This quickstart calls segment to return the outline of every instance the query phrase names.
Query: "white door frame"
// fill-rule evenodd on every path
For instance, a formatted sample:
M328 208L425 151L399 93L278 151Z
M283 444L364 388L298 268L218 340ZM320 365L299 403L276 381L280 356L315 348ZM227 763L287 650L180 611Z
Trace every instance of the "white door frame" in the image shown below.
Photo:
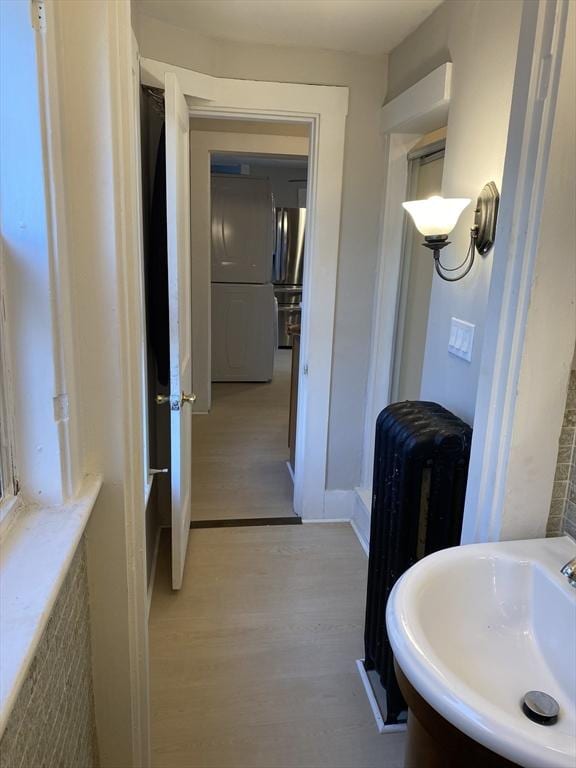
M529 306L538 288L534 281L543 201L559 83L569 4L564 0L524 3L498 222L496 236L501 252L506 253L507 258L494 263L487 306L480 378L475 410L475 420L461 543L496 540L543 535L549 510L547 506L536 512L541 520L534 520L532 515L514 515L514 505L507 497L509 478L519 472L525 477L528 470L514 451L512 439L516 419L522 416L518 385L526 347L526 332ZM551 492L555 467L551 465L548 480Z
M517 386L524 354L527 316L533 289L540 220L569 4L564 0L524 3L502 188L501 203L496 238L507 258L493 265L475 415L475 419L462 538L463 543L514 537L529 529L513 519L513 507L505 497L510 476L521 469L513 453L512 434L519 407ZM450 64L436 70L382 108L382 126L388 141L388 163L381 231L381 244L366 415L362 485L357 494L366 509L371 496L374 426L379 411L389 403L402 249L403 213L401 207L407 184L407 149L415 142L414 127L423 134L425 125L429 131L439 111L448 108L450 97ZM366 530L366 521L358 517L357 524ZM540 511L544 525L549 510Z
M406 200L409 167L408 154L420 137L431 131L446 125L450 100L452 73L452 64L448 63L441 66L387 104L381 109L381 129L387 144L385 191L381 212L378 268L367 395L361 487L363 502L371 498L375 422L378 414L391 400L397 329L398 308L401 297L401 282L404 245L404 211L401 204Z
M297 428L294 509L303 519L320 519L324 517L329 414L342 188L345 128L348 105L348 88L217 78L149 59L141 59L142 83L154 87L163 87L165 73L171 71L177 75L184 94L202 95L207 101L201 104L197 97L190 104L191 115L204 117L304 123L310 125L309 178L308 185L312 215L307 219L305 272L304 281Z
M255 133L243 134L232 132L203 131L196 127L191 132L190 162L191 170L192 283L193 349L194 368L193 375L193 390L197 398L194 407L194 414L208 414L211 407L211 265L210 251L211 243L210 210L211 203L210 180L210 153L230 152L238 154L259 154L308 156L309 141L307 136L264 135Z

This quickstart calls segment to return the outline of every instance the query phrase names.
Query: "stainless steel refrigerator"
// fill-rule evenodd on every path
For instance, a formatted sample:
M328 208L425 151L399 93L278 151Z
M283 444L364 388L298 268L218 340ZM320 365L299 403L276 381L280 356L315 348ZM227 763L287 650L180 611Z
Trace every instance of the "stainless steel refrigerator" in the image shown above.
M268 381L272 379L275 347L275 310L274 287L271 281L274 234L273 200L270 182L266 179L239 176L213 175L211 181L211 235L212 327L211 331L212 381Z
M300 325L302 294L306 213L306 208L275 208L275 247L273 259L273 272L274 294L276 298L278 310L278 347L283 348L291 348L292 340L287 331L288 325Z

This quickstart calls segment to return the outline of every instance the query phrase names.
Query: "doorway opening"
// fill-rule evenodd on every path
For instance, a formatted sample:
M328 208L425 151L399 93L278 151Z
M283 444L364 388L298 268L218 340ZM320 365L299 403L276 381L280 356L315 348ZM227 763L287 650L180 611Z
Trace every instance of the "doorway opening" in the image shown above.
M421 239L411 220L406 216L404 228L401 269L391 388L391 402L420 399L422 374L426 344L430 300L434 269L433 260L423 256L421 245ZM408 169L407 200L422 199L441 194L446 136L446 129L442 128L422 137L407 154Z
M269 134L271 124L197 118L191 121L191 176L192 224L205 229L209 218L210 306L208 334L202 332L202 318L193 312L193 338L198 350L209 342L208 409L201 402L193 417L192 480L192 527L231 524L257 524L301 521L294 513L294 480L301 317L304 274L307 187L308 181L308 127L277 124ZM206 165L194 163L195 151L204 155L208 147L210 171L209 209L204 216L202 204L195 209L196 196L207 193L201 184ZM192 248L193 270L207 255L193 237Z
M164 168L167 292L148 280L148 299L160 295L167 297L169 383L150 392L150 400L157 422L165 421L168 428L156 424L156 456L150 469L159 473L156 492L161 525L171 527L173 590L181 589L192 511L192 417L211 413L212 382L211 155L215 151L257 155L308 155L304 274L302 294L301 353L297 374L298 382L293 510L302 519L324 519L329 415L345 129L348 100L348 88L215 78L153 60L140 59L141 84L163 98L165 112L164 163L158 154L155 169ZM246 133L243 147L212 144L225 133L209 126L209 122L226 122L227 134ZM197 119L204 120L201 131L190 130ZM288 139L300 145L286 149ZM286 136L284 126L292 128Z

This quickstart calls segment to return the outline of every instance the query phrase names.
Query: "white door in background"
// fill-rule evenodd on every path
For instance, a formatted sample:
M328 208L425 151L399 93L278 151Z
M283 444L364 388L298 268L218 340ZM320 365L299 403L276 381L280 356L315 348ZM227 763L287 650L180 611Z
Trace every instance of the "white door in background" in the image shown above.
M407 220L406 226L410 228L405 239L401 300L398 317L397 345L392 392L392 401L418 400L420 396L422 373L427 332L431 289L434 271L434 263L429 251L422 247L422 236L415 228L411 220ZM424 199L434 195L441 195L444 156L443 152L438 152L433 155L413 160L409 199Z
M175 74L168 71L165 76L166 195L167 201L167 239L168 261L170 371L171 445L171 482L172 588L181 589L191 520L192 405L194 398L192 390L190 218L189 133L189 111Z

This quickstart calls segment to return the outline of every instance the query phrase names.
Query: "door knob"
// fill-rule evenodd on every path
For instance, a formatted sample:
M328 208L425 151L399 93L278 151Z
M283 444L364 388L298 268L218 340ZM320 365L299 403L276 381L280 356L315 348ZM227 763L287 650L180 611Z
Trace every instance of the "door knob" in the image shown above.
M170 402L170 397L171 396L167 395L158 394L157 396L156 394L155 400L156 404L160 405L163 404Z
M187 394L183 392L182 393L181 398L182 402L186 402L192 404L197 400L195 393Z

